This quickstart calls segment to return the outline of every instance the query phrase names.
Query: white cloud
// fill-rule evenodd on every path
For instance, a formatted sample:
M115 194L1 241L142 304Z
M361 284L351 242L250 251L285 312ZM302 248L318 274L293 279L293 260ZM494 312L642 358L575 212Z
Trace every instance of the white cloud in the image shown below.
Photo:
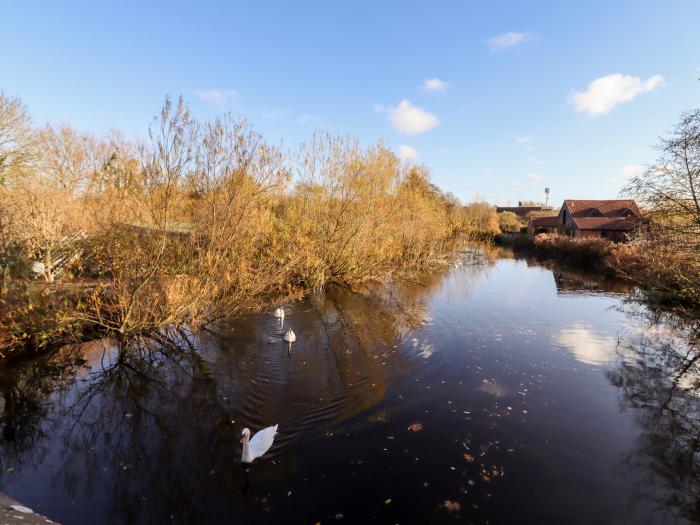
M521 182L519 181L513 181L512 184L513 187L515 188L520 186L521 184Z
M434 78L425 80L423 84L423 90L427 92L442 92L446 90L450 85L449 83L442 80L436 77Z
M528 176L529 179L533 181L541 181L544 177L544 175L540 173L529 173Z
M381 113L385 112L386 109L382 104L378 103L374 103L372 106L373 110L377 113Z
M624 186L631 179L636 176L641 174L644 170L644 166L635 164L630 164L622 167L617 175L607 178L606 181L611 184L615 185Z
M516 137L516 143L521 144L532 144L534 141L532 137L530 136L520 136Z
M409 100L404 99L397 106L386 109L382 106L377 104L373 106L375 111L379 113L387 112L391 123L396 130L406 134L413 135L423 133L432 129L439 124L439 120L434 114L430 113L419 107L414 105Z
M486 44L492 53L507 49L514 48L524 43L531 41L535 39L535 35L525 32L507 32L505 33L499 34L492 37L485 41Z
M617 73L595 79L588 86L587 90L580 92L575 90L570 96L570 102L574 105L577 112L583 112L595 117L606 114L619 104L630 101L641 94L650 92L663 84L664 78L660 75L651 76L645 80L636 77Z
M483 176L487 177L491 177L493 175L493 171L489 168L485 168L483 172Z
M285 110L276 109L272 109L266 108L263 112L263 118L267 120L276 121L282 120L288 116L289 112Z
M223 89L210 89L208 90L199 90L195 93L197 98L205 102L213 104L220 107L224 107L229 101L237 100L238 96L237 91L229 89L221 90Z
M418 151L414 148L408 145L400 145L398 149L400 158L407 161L414 160L418 157Z

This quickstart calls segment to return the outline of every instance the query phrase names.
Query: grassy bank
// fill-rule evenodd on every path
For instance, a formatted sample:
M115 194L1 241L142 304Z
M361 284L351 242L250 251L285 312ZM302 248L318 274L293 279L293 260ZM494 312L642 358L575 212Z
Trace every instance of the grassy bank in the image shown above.
M167 101L150 128L146 142L132 142L114 131L104 138L80 133L67 126L34 128L21 102L0 95L1 115L11 115L0 123L0 135L13 136L0 171L0 357L27 349L40 349L94 335L125 336L151 333L169 327L200 328L222 317L268 309L333 283L351 289L402 277L450 263L456 238L491 238L499 231L495 209L483 203L466 206L431 183L427 168L403 162L382 143L365 148L353 138L320 133L294 151L286 151L268 142L244 121L228 116L208 122L194 121L185 103Z

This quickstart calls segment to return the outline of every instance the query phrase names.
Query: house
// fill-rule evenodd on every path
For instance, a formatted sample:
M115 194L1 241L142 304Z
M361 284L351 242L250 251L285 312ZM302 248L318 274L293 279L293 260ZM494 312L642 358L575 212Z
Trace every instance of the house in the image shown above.
M521 201L520 203L519 201L518 206L512 207L497 207L496 209L497 213L510 212L523 218L527 217L529 213L535 212L544 210L542 206L523 206Z
M628 199L606 200L579 200L567 199L563 204L556 218L556 226L551 217L534 217L530 219L528 226L528 232L532 234L539 233L543 231L557 232L575 237L600 238L606 238L616 242L625 240L627 235L636 228L642 221L640 212L634 200Z

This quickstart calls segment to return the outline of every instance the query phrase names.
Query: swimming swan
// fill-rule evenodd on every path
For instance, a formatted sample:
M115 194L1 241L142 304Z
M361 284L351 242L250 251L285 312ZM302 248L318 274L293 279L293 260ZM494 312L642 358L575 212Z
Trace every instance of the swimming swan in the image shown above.
M284 335L284 340L289 343L292 344L290 343L296 342L296 336L294 332L289 328Z
M278 425L274 425L261 430L254 435L251 440L250 435L250 429L244 428L242 432L242 436L240 441L243 445L242 456L242 463L251 463L256 459L264 455L269 450L273 443L277 431Z
M284 319L285 315L284 309L280 307L278 307L274 312L274 316L279 319Z

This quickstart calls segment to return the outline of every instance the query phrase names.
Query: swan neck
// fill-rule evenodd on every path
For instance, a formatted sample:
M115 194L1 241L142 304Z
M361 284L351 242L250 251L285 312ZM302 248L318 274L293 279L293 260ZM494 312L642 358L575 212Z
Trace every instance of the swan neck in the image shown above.
M250 462L249 443L249 438L248 436L244 436L243 440L242 461L247 463Z

